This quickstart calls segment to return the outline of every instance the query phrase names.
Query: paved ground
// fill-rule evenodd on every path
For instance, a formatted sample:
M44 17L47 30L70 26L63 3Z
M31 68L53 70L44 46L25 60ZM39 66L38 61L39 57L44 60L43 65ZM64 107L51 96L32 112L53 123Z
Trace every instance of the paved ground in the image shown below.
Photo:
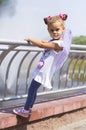
M41 121L39 122L37 122L28 126L27 129L28 130L86 130L86 108L84 108L84 109L69 113L65 113L65 114L54 117L49 118Z
M59 126L58 121L56 125L55 119L54 122L54 124L52 124L53 122L51 119L49 122L41 122L41 125L40 123L35 125L32 126L34 127L30 126L29 126L27 130L86 130L86 119L82 120L78 122L73 123L64 125L65 126ZM50 123L50 124L49 125L49 123Z
M67 125L56 130L86 130L86 119L85 119L83 120L82 120L78 122L70 124Z

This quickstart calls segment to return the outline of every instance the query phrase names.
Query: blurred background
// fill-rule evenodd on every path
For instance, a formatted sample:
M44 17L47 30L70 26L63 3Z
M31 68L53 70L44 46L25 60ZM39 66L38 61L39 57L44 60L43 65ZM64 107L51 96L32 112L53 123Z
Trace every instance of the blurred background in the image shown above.
M62 1L56 0L52 1L48 0L44 1L40 0L33 1L35 0L0 0L0 41L3 40L13 40L22 41L25 39L23 38L31 37L39 39L48 39L49 37L46 26L44 23L43 18L49 16L57 15L60 13L66 13L68 14L68 18L66 22L65 21L66 27L71 29L73 33L73 37L78 37L82 38L82 36L85 40L86 32L86 10L86 0L79 1L77 0L76 1L70 0L69 1L67 0Z

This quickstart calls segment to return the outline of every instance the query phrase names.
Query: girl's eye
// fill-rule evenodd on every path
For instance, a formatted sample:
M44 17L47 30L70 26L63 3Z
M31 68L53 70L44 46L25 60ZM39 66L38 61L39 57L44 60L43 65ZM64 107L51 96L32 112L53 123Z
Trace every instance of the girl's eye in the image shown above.
M55 30L51 29L51 33L52 32Z
M59 28L57 28L56 31L59 31Z
M50 30L51 32L58 31L59 31L59 28L55 29L56 30L52 29Z

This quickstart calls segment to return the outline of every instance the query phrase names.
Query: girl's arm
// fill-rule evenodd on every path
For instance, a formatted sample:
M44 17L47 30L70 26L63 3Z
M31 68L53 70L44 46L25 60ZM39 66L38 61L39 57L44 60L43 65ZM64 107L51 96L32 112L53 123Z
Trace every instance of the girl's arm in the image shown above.
M64 49L62 48L64 47L60 47L57 43L52 42L50 43L46 41L39 41L32 38L27 38L29 39L24 39L28 42L30 42L35 45L41 48L52 49L59 51ZM52 43L52 44L51 45L51 43Z

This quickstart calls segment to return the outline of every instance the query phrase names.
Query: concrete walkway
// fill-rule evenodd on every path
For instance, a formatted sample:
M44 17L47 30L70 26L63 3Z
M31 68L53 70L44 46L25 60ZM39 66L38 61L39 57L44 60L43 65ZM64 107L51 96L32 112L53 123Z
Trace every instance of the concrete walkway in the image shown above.
M86 119L79 121L75 123L72 123L57 129L58 130L86 130Z

